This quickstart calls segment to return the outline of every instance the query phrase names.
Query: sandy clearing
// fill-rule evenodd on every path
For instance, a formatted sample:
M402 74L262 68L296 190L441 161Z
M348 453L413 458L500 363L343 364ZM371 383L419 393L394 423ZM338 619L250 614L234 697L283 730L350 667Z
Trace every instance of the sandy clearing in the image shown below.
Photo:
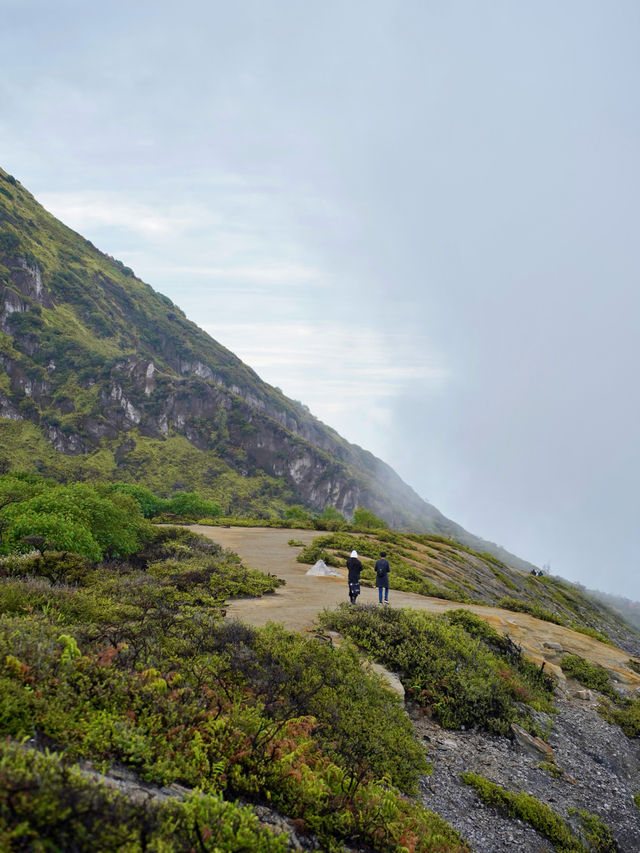
M238 553L247 567L274 574L286 581L286 585L273 594L257 598L233 600L227 607L227 617L237 618L257 627L272 621L281 623L290 630L310 630L313 626L320 610L349 601L345 567L342 578L307 576L308 567L295 560L301 548L288 545L288 539L294 539L307 544L320 534L315 531L308 531L271 528L217 527L193 525L189 528ZM529 658L539 664L543 661L564 681L564 676L558 665L562 655L544 644L558 644L564 651L582 656L605 667L620 686L630 691L640 688L640 675L628 667L629 654L614 646L610 646L570 629L540 620L532 616L483 605L469 605L392 590L389 595L393 607L410 607L436 613L463 607L483 617L504 635L508 634L524 651ZM377 589L362 587L359 604L377 604Z

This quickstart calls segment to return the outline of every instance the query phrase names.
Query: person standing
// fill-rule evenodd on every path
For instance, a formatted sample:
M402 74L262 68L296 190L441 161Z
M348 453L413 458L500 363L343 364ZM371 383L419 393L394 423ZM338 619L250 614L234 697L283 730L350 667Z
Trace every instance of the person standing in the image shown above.
M351 604L355 604L357 598L360 593L360 576L362 569L362 565L360 561L356 550L352 550L351 554L346 563L348 571L348 576L349 596Z
M384 591L384 603L389 605L389 580L390 566L388 561L386 558L386 552L381 552L380 557L376 562L375 566L376 580L376 586L378 589L379 599L379 603L383 603L383 589Z

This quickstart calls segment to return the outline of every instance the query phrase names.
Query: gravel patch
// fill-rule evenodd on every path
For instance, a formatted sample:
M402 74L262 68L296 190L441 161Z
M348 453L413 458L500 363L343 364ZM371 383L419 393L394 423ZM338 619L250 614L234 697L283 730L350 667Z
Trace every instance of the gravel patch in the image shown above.
M515 793L523 791L538 798L569 822L575 833L580 827L579 819L569 814L570 809L583 809L596 814L607 823L622 853L637 853L640 849L640 813L634 803L633 794L640 791L640 745L626 737L620 729L605 722L597 713L598 694L593 693L585 700L560 694L556 701L558 712L556 716L537 715L539 724L548 731L548 744L552 748L560 774L557 779L544 768L542 758L528 754L509 738L488 735L481 732L448 731L441 728L414 708L409 710L417 734L427 746L434 773L421 779L421 794L424 805L442 816L464 836L476 853L495 853L518 849L523 853L539 853L553 849L549 840L521 821L510 818L483 803L473 788L461 782L459 773L473 771Z

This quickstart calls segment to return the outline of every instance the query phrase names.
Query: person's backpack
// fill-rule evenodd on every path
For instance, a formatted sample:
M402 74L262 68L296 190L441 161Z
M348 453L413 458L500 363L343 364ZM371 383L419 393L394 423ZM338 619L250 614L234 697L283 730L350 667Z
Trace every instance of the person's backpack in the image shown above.
M386 573L385 569L386 569L385 565L381 560L376 563L376 575L379 577L383 577Z

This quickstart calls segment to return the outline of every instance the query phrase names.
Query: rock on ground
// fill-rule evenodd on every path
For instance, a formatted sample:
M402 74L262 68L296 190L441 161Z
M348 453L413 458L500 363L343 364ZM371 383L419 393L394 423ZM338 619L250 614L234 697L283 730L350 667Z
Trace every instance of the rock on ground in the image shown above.
M553 849L549 840L521 821L510 818L483 804L474 789L460 781L461 772L473 771L515 793L526 792L544 802L577 829L580 821L568 813L570 808L583 809L596 814L608 824L622 853L637 853L640 849L640 812L633 802L633 794L640 791L640 744L628 739L620 729L605 722L596 711L596 698L590 703L560 695L557 699L558 714L554 716L537 715L540 725L549 729L548 742L562 775L555 779L543 765L542 759L528 752L506 737L493 736L478 732L445 731L412 707L410 712L417 734L429 748L429 757L434 766L433 775L421 778L421 792L424 805L442 816L464 836L476 853L497 853L516 850L520 853L539 853Z

